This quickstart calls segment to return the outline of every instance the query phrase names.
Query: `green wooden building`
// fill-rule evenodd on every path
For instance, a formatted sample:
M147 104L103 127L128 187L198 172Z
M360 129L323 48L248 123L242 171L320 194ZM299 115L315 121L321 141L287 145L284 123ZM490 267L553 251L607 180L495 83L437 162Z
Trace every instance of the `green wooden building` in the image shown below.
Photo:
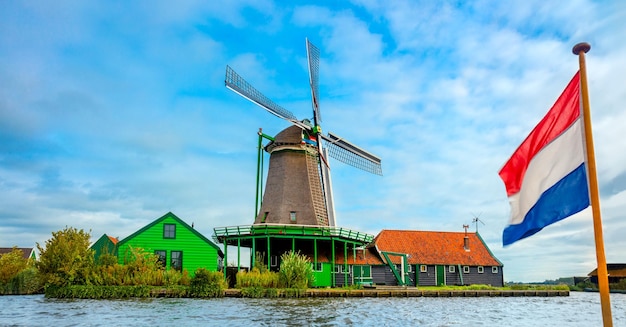
M279 271L281 255L289 251L300 252L308 257L312 265L314 277L313 287L332 287L352 284L352 279L346 274L341 273L350 269L349 263L357 257L358 249L373 241L373 235L338 227L299 225L261 224L254 225L223 227L214 228L214 235L218 242L231 246L237 247L237 259L226 258L232 262L236 262L237 268L241 269L241 247L249 249L251 267L255 265L256 254L263 258L265 264L271 271Z
M117 243L117 256L120 264L125 264L130 254L131 248L140 248L158 255L164 267L168 269L187 270L192 276L197 268L205 268L212 271L221 270L224 256L220 248L188 224L172 213L168 213Z
M108 234L103 234L97 241L93 243L90 247L94 252L94 258L97 263L101 255L106 254L110 254L114 255L116 252L118 240L117 238L106 235Z

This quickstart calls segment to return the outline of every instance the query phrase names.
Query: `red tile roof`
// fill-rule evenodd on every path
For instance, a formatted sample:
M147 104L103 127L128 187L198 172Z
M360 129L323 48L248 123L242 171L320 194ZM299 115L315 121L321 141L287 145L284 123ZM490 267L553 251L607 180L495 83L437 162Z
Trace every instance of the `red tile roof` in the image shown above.
M375 238L372 244L379 251L404 253L409 255L408 260L409 264L465 265L478 266L500 266L502 265L493 255L487 247L480 236L476 233L451 232L415 231L407 230L382 230ZM464 250L464 238L467 234L469 241L469 251ZM396 256L390 256L391 261L398 264L400 263L400 257Z

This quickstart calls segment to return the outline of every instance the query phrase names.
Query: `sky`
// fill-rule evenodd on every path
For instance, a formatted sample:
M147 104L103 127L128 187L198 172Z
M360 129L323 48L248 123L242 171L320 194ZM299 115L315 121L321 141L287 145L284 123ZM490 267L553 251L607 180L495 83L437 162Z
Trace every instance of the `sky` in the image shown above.
M496 257L503 263L504 280L528 282L585 275L597 266L590 208L548 227L536 235L503 248L501 235L509 220L510 209L504 186L498 175L500 168L552 105L579 67L571 48L580 41L592 44L586 60L607 262L626 263L626 140L626 42L626 3L619 1L392 1L208 1L10 1L0 3L0 247L43 245L52 233L69 226L90 231L93 242L103 234L123 238L170 211L210 238L215 227L253 224L258 128L273 136L290 125L224 87L225 68L227 64L269 98L303 119L312 117L305 43L306 37L320 49L319 98L323 128L381 157L383 176L373 175L330 159L338 226L376 235L382 228L462 232L465 224L478 231Z

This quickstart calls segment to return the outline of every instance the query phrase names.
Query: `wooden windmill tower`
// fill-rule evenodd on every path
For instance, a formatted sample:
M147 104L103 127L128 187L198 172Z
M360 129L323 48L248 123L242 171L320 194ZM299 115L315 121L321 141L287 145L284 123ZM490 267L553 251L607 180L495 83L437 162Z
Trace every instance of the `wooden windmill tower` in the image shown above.
M292 125L277 134L264 150L271 154L266 186L261 207L256 216L255 224L289 224L323 226L336 226L331 180L328 161L329 156L345 163L375 174L382 175L381 160L376 156L331 133L324 135L320 126L321 119L318 96L319 51L307 38L306 43L313 114L312 120L300 120L288 110L276 104L253 87L234 71L231 67L227 66L225 83L228 88L263 108L275 116L289 121Z

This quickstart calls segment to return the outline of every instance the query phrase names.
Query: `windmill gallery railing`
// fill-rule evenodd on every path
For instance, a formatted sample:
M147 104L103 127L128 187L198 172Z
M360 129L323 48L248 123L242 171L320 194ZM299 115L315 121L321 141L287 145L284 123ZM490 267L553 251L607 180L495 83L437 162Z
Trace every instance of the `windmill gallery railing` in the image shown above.
M234 237L268 235L300 236L323 237L336 237L348 239L361 242L368 243L372 241L374 237L373 235L344 228L338 227L319 226L307 225L292 225L270 224L257 224L253 225L246 225L223 227L218 227L214 228L214 239L222 244L225 238Z

